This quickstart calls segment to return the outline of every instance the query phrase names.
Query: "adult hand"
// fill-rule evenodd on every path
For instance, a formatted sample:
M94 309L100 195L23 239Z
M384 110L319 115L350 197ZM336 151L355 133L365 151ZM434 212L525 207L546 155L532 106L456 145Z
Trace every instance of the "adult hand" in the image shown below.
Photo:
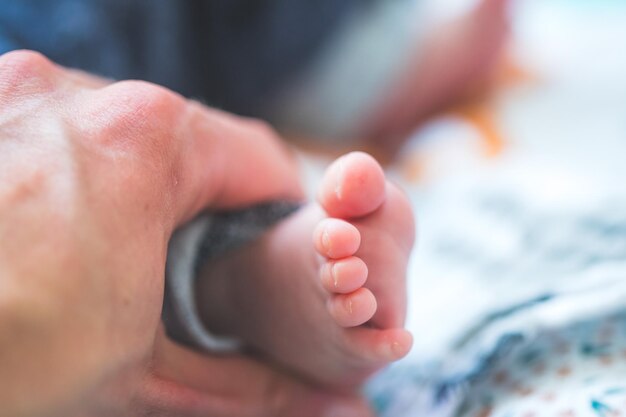
M163 88L145 82L129 81L107 84L101 80L57 66L35 52L17 51L0 56L0 370L0 416L94 415L225 416L305 416L288 405L298 398L320 398L315 391L248 360L204 358L169 343L159 330L167 243L173 230L205 207L228 208L269 199L302 197L292 159L272 131L260 122L243 119L201 106ZM264 387L287 397L262 396ZM235 379L243 379L242 370L252 374L237 386ZM247 400L251 407L239 406L239 400Z
M372 412L365 401L357 395L325 392L253 359L242 356L209 356L190 351L176 344L164 336L164 332L160 332L155 347L153 372L142 386L143 391L140 397L139 409L162 410L157 416L262 417L372 417Z

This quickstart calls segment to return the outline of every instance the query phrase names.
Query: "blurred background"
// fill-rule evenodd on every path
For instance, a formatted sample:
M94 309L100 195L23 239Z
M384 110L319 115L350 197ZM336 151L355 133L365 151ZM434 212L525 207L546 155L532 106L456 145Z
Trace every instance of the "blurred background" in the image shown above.
M409 328L417 335L413 354L375 382L371 393L387 416L435 415L576 416L623 415L626 404L599 400L610 389L594 387L593 394L583 394L577 385L564 381L550 385L548 400L533 400L532 390L517 383L501 406L469 407L467 398L478 393L464 384L479 384L499 368L515 368L507 358L512 350L528 352L542 340L558 338L582 323L622 314L626 304L626 2L619 0L524 0L511 3L512 33L500 69L485 92L436 116L414 131L392 171L410 192L418 218L418 242L410 272L410 301ZM474 1L433 2L433 13L444 19L470 9ZM585 381L615 381L609 369L590 361L584 371ZM561 365L548 363L530 379L543 381ZM618 359L611 367L623 372L624 364ZM522 412L521 403L537 402ZM614 320L624 329L624 318ZM612 347L604 357L614 358Z
M504 77L500 77L487 95L468 105L479 111L453 111L434 118L416 131L400 157L405 160L395 173L406 182L414 198L420 220L420 243L429 246L431 224L449 222L450 233L458 226L463 230L475 221L484 239L491 235L507 234L504 226L486 227L477 219L463 217L464 226L457 219L438 215L444 207L433 209L434 220L429 217L424 201L435 200L445 193L447 207L465 207L467 201L488 190L524 205L523 209L557 214L554 224L567 220L568 212L606 210L607 219L625 211L621 204L626 196L626 163L626 67L626 3L622 1L589 1L527 0L514 3L511 15L513 24ZM500 252L508 245L512 253L510 268L524 260L524 247L510 247L511 242L493 237L493 252ZM499 209L511 222L520 207L503 204ZM626 261L626 236L621 235L621 254ZM465 8L469 2L450 2ZM422 262L429 263L425 253ZM443 1L437 5L445 10Z

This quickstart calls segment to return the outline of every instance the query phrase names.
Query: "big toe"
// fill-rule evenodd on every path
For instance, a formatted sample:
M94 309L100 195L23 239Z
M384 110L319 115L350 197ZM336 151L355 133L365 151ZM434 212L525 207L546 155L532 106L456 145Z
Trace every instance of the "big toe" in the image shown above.
M352 152L336 160L326 171L318 196L321 205L330 216L341 218L353 218L367 215L376 210L383 202L385 198L385 189L386 185L385 176L382 168L372 156L362 152Z

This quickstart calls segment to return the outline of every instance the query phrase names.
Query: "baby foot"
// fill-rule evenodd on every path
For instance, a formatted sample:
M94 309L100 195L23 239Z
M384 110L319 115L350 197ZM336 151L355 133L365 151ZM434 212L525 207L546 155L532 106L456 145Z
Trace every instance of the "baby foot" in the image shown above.
M329 387L342 388L357 386L378 369L406 355L411 347L412 337L403 327L406 310L406 266L414 238L414 225L410 206L401 191L386 181L381 167L368 154L352 153L339 159L328 169L319 192L319 204L310 204L269 230L261 239L203 267L198 284L197 303L206 326L214 332L237 336L256 352L289 370Z
M366 122L362 132L376 148L392 156L399 150L403 142L416 126L435 113L463 98L489 79L501 56L508 36L509 24L507 11L510 0L480 0L476 8L469 14L439 27L418 46L419 49L407 66L407 70L398 78L390 89L387 96L382 98L370 116L365 118Z

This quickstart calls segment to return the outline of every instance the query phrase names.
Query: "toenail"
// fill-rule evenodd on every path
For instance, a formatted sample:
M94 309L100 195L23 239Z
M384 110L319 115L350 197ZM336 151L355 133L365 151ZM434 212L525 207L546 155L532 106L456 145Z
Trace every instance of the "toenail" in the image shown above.
M330 237L327 229L325 229L322 234L322 246L327 254L331 253L330 252Z
M342 200L342 192L343 179L345 175L345 169L344 156L337 161L338 167L338 172L335 185L334 192L335 195L338 200Z
M333 263L330 268L330 272L333 282L335 288L338 288L338 279L336 271L336 263Z
M399 342L395 341L390 344L385 348L385 352L386 356L389 360L396 360L401 357L405 355L406 353L405 349L403 349L401 344Z
M347 300L347 308L350 314L354 313L353 312L353 302L351 298L352 297L348 297Z
M338 181L338 183L335 188L334 192L337 199L337 200L341 200L342 198L342 190L341 181Z
M400 343L396 342L393 342L391 346L391 350L392 352L394 357L399 355L402 353Z

